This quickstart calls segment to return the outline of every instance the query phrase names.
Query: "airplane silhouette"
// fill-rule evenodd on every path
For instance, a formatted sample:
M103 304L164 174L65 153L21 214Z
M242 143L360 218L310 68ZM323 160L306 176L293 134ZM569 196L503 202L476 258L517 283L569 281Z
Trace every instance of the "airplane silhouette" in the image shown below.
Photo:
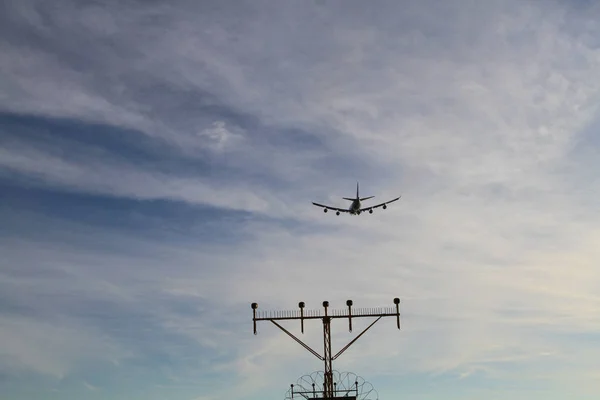
M367 211L371 214L373 213L373 209L380 207L386 209L388 204L396 201L401 198L399 197L392 200L372 206L368 207L361 208L361 201L367 200L373 198L374 196L360 198L359 193L359 183L357 182L356 194L356 198L348 198L344 197L343 199L353 201L348 209L337 208L313 202L312 204L319 207L322 207L325 213L329 210L336 211L336 215L340 215L341 212L348 213L352 215L360 215L363 211Z

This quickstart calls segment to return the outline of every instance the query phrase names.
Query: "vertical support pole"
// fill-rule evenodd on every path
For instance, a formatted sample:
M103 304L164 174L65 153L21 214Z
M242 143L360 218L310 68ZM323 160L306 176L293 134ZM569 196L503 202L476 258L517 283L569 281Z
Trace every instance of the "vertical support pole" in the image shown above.
M257 334L256 319L256 310L258 306L258 304L257 303L253 303L252 302L251 307L253 311L253 330L255 336Z
M352 306L353 304L352 300L347 300L346 305L347 303L348 309L349 328L349 332L352 332Z
M303 310L305 306L305 303L303 302L299 302L300 313L301 327L301 332L303 335L304 331L304 315Z
M396 306L397 327L399 329L401 329L400 324L400 314L399 307L400 299L398 298L394 298L394 303Z
M329 305L328 301L324 301L323 306L325 310L325 314L323 318L324 346L324 361L325 365L324 372L324 386L323 391L324 399L328 399L333 398L333 378L332 365L331 342L331 320L327 312L327 308Z

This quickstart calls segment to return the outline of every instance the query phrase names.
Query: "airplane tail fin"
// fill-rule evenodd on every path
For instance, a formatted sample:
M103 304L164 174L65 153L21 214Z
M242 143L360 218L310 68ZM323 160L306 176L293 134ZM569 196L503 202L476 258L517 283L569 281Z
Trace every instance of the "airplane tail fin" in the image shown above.
M361 201L373 198L375 196L370 196L362 198L359 197L359 184L357 181L356 198L351 198L343 197L343 199L351 201L359 200Z
M356 195L356 199L360 199L358 200L362 201L373 198L375 196L371 196L360 198L359 195L359 184L357 181L357 188Z

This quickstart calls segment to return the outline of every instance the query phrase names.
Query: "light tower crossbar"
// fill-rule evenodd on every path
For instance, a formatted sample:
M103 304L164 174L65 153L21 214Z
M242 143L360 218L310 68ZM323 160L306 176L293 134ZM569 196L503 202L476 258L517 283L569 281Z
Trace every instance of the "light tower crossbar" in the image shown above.
M346 304L348 308L344 310L329 310L329 301L323 301L323 311L319 310L304 310L305 306L304 302L299 302L299 311L257 311L258 303L252 303L254 334L257 335L257 321L269 321L289 336L314 355L320 360L324 362L324 374L323 399L334 399L334 391L332 361L336 359L354 343L368 330L383 317L390 317L395 316L397 321L397 329L401 328L400 323L399 298L394 298L395 307L369 308L363 308L356 310L352 309L353 300L348 300ZM331 320L344 318L348 319L349 327L349 331L352 332L352 318L377 317L374 321L350 342L334 355L332 355L331 342ZM323 338L324 354L321 355L293 334L276 322L283 320L298 320L299 318L301 325L301 332L304 333L304 320L321 319L323 324Z

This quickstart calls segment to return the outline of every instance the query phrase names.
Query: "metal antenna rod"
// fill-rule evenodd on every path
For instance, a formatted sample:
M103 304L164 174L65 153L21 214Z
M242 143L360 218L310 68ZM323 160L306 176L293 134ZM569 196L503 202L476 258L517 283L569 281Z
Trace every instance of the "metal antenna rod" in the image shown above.
M304 311L305 305L304 301L299 303L300 312L294 311L280 312L263 312L257 311L258 307L258 303L252 303L254 335L258 334L256 325L257 321L269 321L293 339L318 358L324 362L324 376L323 399L333 399L336 391L334 387L333 376L332 361L336 359L377 322L383 317L395 316L397 320L397 328L400 329L400 312L399 308L400 298L394 298L395 307L360 309L354 313L352 311L353 300L346 301L347 310L335 310L329 313L329 301L323 301L323 313L316 311L310 311L306 314ZM349 326L349 332L352 332L352 318L362 318L365 317L374 317L377 319L372 323L336 354L333 357L331 346L331 320L341 318L348 318ZM301 332L304 333L304 320L321 319L323 326L323 335L324 355L322 356L276 322L278 320L298 320L299 318L301 325Z

